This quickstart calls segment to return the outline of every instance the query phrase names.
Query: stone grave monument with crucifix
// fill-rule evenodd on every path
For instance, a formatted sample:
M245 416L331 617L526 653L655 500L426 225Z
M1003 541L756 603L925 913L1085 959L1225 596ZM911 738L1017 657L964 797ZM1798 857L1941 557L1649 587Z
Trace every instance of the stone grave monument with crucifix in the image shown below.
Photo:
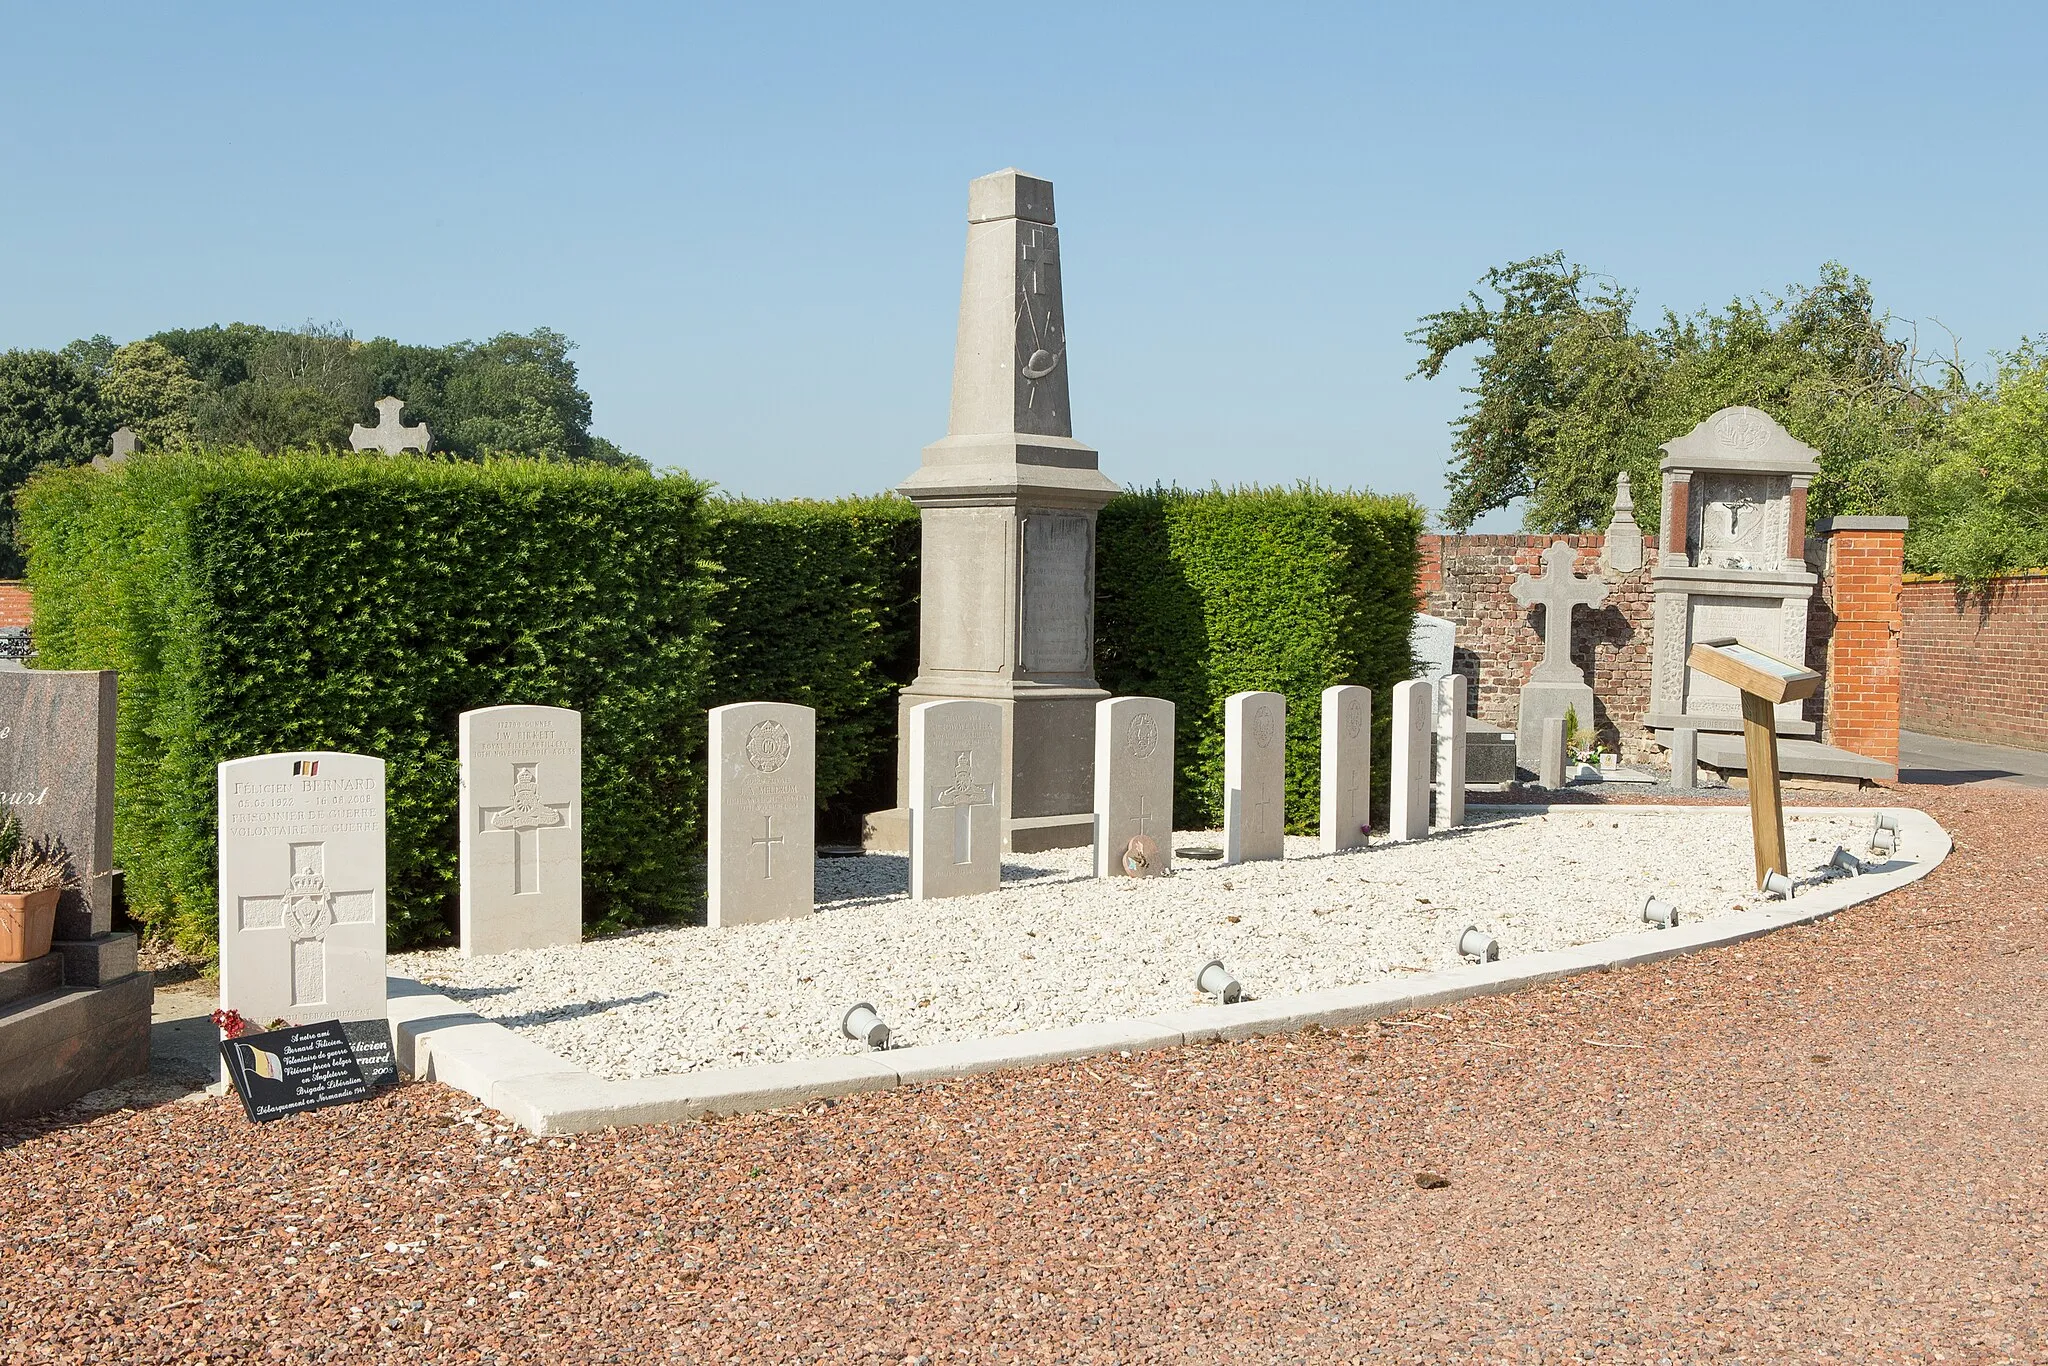
M898 807L870 815L863 840L872 849L904 849L912 785L921 774L908 753L910 709L941 699L985 699L1000 708L1001 743L993 778L1001 789L1005 846L1020 852L1089 845L1094 835L1092 763L1095 704L1107 695L1093 676L1095 518L1118 488L1097 469L1097 452L1074 439L1068 400L1068 354L1052 184L1010 169L970 183L967 240L948 435L925 449L920 469L899 487L921 510L920 671L899 697Z
M1590 733L1595 725L1594 691L1570 656L1572 609L1579 606L1594 608L1606 602L1607 585L1598 578L1579 578L1573 571L1576 553L1570 542L1559 540L1547 547L1542 556L1543 571L1541 576L1519 575L1511 588L1518 604L1542 608L1543 656L1520 692L1515 759L1520 767L1538 770L1541 760L1543 722L1573 713L1582 729Z
M816 712L797 704L752 702L725 705L710 710L707 862L707 924L718 927L808 916L815 905Z
M459 839L461 951L466 957L577 943L581 940L582 843L581 716L577 710L552 706L504 705L463 712L458 723L462 826Z
M431 433L425 423L407 426L401 422L401 414L405 406L404 400L388 396L377 401L375 406L379 414L378 424L373 428L358 424L352 426L350 438L351 449L358 451L375 450L388 455L395 455L407 449L425 453L431 448Z

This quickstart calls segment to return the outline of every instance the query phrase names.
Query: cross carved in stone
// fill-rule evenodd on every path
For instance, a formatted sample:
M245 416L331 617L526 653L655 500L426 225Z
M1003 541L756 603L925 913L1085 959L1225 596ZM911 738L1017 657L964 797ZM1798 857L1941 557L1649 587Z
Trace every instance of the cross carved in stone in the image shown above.
M971 780L973 752L969 750L955 752L955 779L952 785L935 793L932 804L934 808L951 808L954 814L954 832L953 853L956 866L972 863L974 812L977 808L986 806L993 810L994 794L993 785L976 786Z
M1156 817L1149 810L1149 797L1140 793L1137 810L1129 818L1131 823L1137 826L1139 835L1149 837L1149 821Z
M326 1000L325 938L334 925L367 924L375 920L375 892L371 890L333 891L326 886L324 841L289 844L290 876L286 891L277 895L239 898L239 929L244 930L284 929L293 1006L321 1004Z
M1027 240L1020 245L1020 285L1026 292L1036 295L1056 294L1058 262L1056 240L1049 229L1033 227L1027 229Z
M393 456L406 448L424 453L430 449L431 435L426 423L406 427L400 420L405 401L395 397L384 397L375 404L379 414L379 424L373 428L357 424L352 427L350 441L352 449L359 451L374 449Z
M1532 674L1532 681L1584 682L1582 672L1570 661L1571 611L1574 606L1594 608L1604 604L1608 586L1599 578L1579 578L1573 571L1576 555L1572 545L1562 540L1553 542L1542 554L1544 569L1542 576L1518 575L1512 587L1515 598L1523 607L1540 606L1544 609L1543 639L1544 657Z
M514 842L513 895L536 894L540 889L540 832L544 829L567 829L570 803L545 803L541 801L537 763L515 763L511 804L505 807L480 808L482 832L510 832Z
M763 849L763 879L767 880L772 878L772 851L775 846L785 843L785 837L775 836L772 831L773 814L764 814L762 818L764 825L764 835L750 841L751 846Z

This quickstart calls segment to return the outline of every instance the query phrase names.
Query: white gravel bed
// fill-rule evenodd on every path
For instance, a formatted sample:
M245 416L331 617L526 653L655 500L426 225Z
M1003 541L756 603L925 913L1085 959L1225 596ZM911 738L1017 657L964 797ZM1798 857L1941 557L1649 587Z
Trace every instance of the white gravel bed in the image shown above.
M1179 859L1170 879L1095 881L1085 848L1011 857L995 894L911 904L903 856L819 859L816 913L801 920L717 929L686 927L638 932L562 948L465 959L451 949L393 956L390 971L425 982L597 1074L617 1078L861 1052L837 1030L847 1005L872 1000L902 1046L964 1040L1113 1018L1159 1014L1202 1001L1191 981L1205 960L1221 957L1252 997L1276 997L1454 965L1452 935L1472 923L1497 936L1504 957L1562 948L1645 928L1636 916L1647 893L1677 905L1687 922L1739 915L1755 901L1747 811L1727 807L1665 812L1603 807L1535 814L1475 813L1466 827L1422 841L1322 856L1313 838L1289 837L1286 860L1233 866ZM1787 814L1792 873L1811 878L1840 844L1857 851L1869 820L1820 810ZM1180 834L1175 847L1222 844L1215 831Z

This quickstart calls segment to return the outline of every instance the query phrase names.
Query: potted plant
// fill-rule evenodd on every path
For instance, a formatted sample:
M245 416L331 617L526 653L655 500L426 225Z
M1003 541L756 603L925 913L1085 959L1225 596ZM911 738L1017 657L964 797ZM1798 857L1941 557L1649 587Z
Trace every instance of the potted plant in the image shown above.
M64 888L72 883L67 850L59 838L25 839L12 812L0 821L0 962L28 962L50 953L56 906Z

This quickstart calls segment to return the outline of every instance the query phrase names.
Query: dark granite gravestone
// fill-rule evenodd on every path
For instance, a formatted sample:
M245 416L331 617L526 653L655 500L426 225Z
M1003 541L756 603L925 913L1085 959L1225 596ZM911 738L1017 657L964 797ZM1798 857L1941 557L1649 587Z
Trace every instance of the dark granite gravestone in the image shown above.
M341 1021L327 1022L243 1036L220 1044L225 1069L252 1122L267 1122L295 1112L361 1100L374 1090L358 1062Z

